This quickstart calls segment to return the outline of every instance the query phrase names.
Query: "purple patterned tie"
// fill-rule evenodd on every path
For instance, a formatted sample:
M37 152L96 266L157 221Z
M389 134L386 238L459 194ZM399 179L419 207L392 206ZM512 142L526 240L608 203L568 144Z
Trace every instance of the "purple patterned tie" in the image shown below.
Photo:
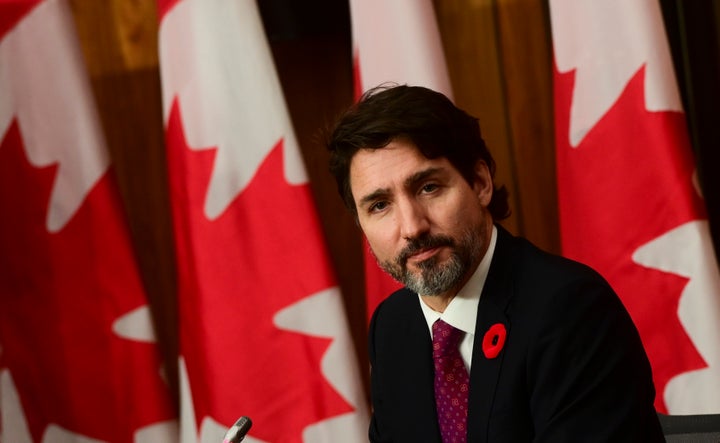
M433 355L435 370L435 381L434 385L439 424L443 443L465 443L467 439L467 427L466 429L468 406L469 376L459 351L459 343L464 333L441 320L437 320L432 326L433 334Z

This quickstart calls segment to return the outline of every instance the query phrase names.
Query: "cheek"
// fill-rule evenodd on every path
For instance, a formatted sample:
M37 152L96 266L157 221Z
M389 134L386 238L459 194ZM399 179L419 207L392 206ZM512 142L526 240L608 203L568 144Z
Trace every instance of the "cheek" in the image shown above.
M475 225L482 218L483 208L477 196L465 194L447 203L435 213L442 216L435 217L435 223L440 230L456 233L463 230L467 229L469 225Z
M382 224L369 226L361 224L361 228L370 247L375 256L381 261L385 261L394 257L397 252L395 248L396 241L394 240L393 229L390 227L383 227Z

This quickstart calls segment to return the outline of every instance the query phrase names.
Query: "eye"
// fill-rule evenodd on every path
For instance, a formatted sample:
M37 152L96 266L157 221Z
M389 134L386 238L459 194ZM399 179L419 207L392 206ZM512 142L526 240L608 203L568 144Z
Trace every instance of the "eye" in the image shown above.
M424 185L423 185L421 189L422 194L423 193L431 193L435 191L436 191L439 187L440 186L434 183L428 183Z
M371 213L380 212L384 210L388 205L388 201L378 201L369 206L368 211Z

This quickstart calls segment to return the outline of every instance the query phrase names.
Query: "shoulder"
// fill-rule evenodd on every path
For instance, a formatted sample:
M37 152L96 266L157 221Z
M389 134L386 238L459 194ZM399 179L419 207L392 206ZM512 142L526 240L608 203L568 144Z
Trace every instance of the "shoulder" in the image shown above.
M568 279L587 278L605 281L595 270L585 264L557 255L547 252L539 248L523 237L516 237L506 231L500 231L504 233L499 236L498 247L497 251L499 255L504 255L512 260L517 271L521 272L529 278L542 278L546 279L550 277L562 280Z
M392 294L379 304L373 314L368 331L368 348L371 364L374 365L380 361L396 361L398 355L410 352L418 346L422 348L426 343L430 347L429 332L426 321L421 309L417 294L407 289L402 289Z
M637 335L633 322L621 300L607 281L596 271L584 264L543 251L522 238L503 232L499 239L486 284L487 291L483 293L515 320L537 335L539 328L554 330L567 328L568 333L573 334L573 328L588 329L598 328L600 323L606 327L611 324L625 331Z
M506 292L506 313L515 323L524 325L530 343L539 344L538 348L543 356L548 346L556 345L572 352L568 354L578 355L593 348L588 343L602 344L606 350L623 348L644 358L644 353L636 327L620 298L606 280L597 272L585 264L542 251L523 238L506 235L503 248L498 248L499 256L498 269L505 269L507 279L501 286L489 279L487 283L511 289Z
M557 255L549 253L540 249L524 238L513 236L506 231L499 229L498 245L491 266L489 279L494 278L505 279L506 283L510 284L516 292L531 292L537 295L542 293L559 295L572 293L584 289L594 288L614 295L614 292L608 283L597 271L582 263Z
M401 288L390 295L379 304L372 315L371 322L371 330L378 326L387 325L391 325L406 322L411 319L416 318L418 314L422 315L417 294L406 288Z

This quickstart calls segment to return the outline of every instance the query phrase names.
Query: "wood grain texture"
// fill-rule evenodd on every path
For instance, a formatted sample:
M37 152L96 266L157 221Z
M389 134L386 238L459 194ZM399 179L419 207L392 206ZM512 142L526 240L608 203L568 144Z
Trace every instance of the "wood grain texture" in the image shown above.
M552 61L551 38L546 2L542 0L505 0L498 3L496 14L499 32L500 50L511 142L511 159L517 202L518 232L545 250L560 253L558 218L552 84Z
M511 217L504 221L503 225L514 233L519 233L518 206L515 178L512 165L512 142L505 94L497 26L495 18L493 0L475 0L470 2L463 0L434 0L435 7L456 105L479 119L482 133L497 165L495 184L507 186L510 194Z
M552 82L547 17L541 0L508 0L504 1L482 0L436 0L435 5L457 105L479 118L484 137L497 163L497 183L506 186L510 192L511 217L502 224L512 232L526 237L544 249L559 252L552 103Z

